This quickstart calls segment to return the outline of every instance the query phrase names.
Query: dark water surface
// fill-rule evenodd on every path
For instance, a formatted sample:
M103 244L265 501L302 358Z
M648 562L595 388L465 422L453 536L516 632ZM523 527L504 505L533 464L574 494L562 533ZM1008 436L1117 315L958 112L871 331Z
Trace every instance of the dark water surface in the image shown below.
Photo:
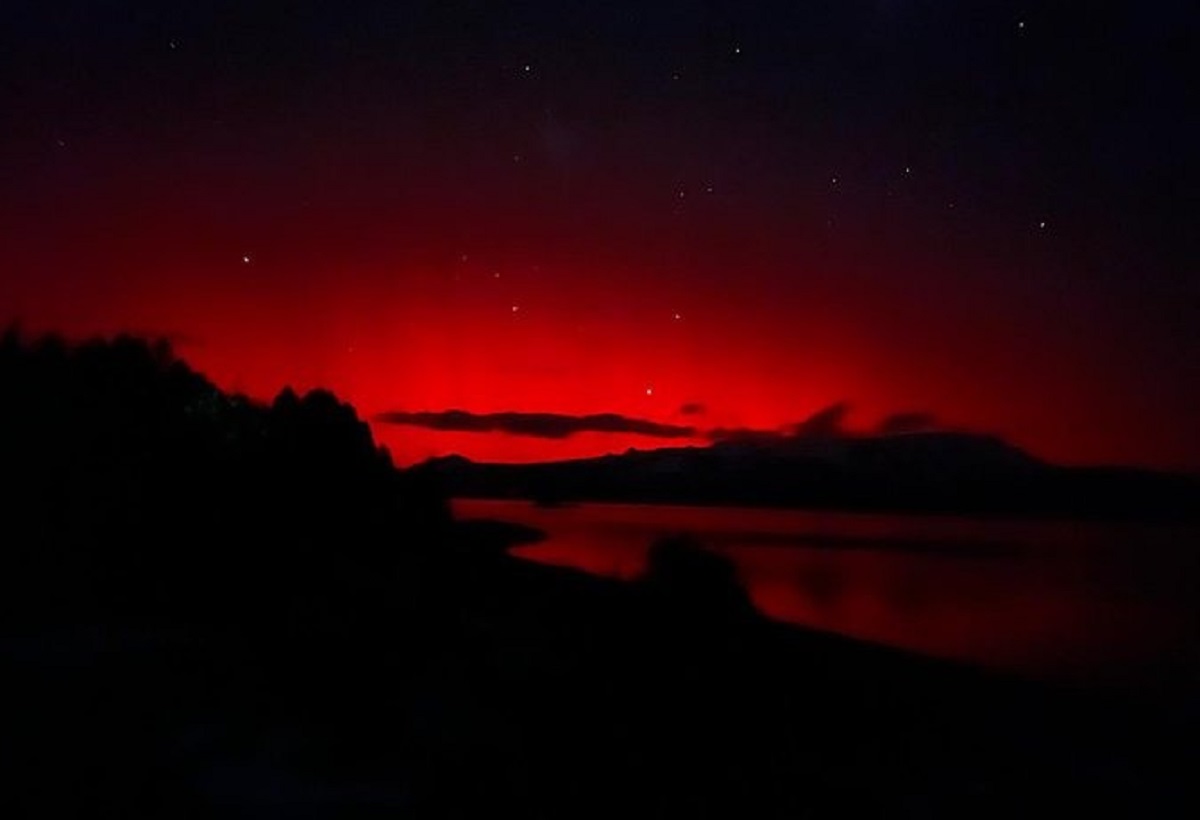
M545 541L513 550L522 558L622 578L634 578L643 570L649 545L663 534L687 533L733 560L755 604L767 615L789 622L936 655L974 662L1038 678L1191 688L1200 683L1200 532L1194 527L1113 523L1021 521L752 509L603 504L544 508L520 501L458 500L454 506L459 517L500 519L536 527L548 533Z

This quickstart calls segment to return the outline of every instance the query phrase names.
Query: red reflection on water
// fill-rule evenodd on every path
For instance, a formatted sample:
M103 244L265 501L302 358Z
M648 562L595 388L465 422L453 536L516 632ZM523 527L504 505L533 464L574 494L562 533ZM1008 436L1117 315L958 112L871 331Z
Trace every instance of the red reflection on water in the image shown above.
M1175 682L1200 681L1192 594L1197 588L1197 560L1186 545L1195 543L1195 534L1160 528L1078 523L1041 523L765 510L607 505L543 509L519 502L458 501L459 515L510 519L546 530L547 541L515 550L523 558L624 579L636 578L644 569L649 545L662 534L688 532L733 560L750 595L761 612L782 620L935 655L1000 667L1031 676L1096 680L1128 680L1167 676Z

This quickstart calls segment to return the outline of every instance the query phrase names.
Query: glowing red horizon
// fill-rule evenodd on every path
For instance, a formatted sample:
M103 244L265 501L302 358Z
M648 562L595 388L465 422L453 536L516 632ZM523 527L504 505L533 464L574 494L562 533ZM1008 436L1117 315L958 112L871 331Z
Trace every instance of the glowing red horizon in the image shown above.
M1004 339L1001 323L930 309L922 316L888 317L885 293L865 294L852 311L801 299L801 308L745 304L747 295L670 291L672 277L587 271L562 276L563 287L552 293L528 285L537 274L529 266L493 265L460 257L403 271L382 263L350 278L325 266L310 267L293 290L275 285L288 262L250 251L217 262L222 276L203 278L200 263L164 279L133 279L120 288L90 282L91 293L26 285L21 315L27 327L77 334L130 331L171 336L181 356L224 388L267 400L284 387L332 389L367 419L386 411L540 412L576 415L611 413L668 424L779 429L839 400L851 403L850 428L866 431L893 411L924 411L951 425L998 434L1038 456L1063 463L1128 463L1155 466L1193 466L1200 458L1179 448L1181 423L1165 415L1155 424L1130 425L1125 419L1148 415L1148 397L1116 386L1103 370L1080 367L1100 354L1073 348L1068 335ZM373 423L374 434L401 465L452 453L483 461L540 461L705 442L705 438L665 440L641 435L583 433L558 440L493 433L461 433ZM623 307L598 293L611 288L624 290Z

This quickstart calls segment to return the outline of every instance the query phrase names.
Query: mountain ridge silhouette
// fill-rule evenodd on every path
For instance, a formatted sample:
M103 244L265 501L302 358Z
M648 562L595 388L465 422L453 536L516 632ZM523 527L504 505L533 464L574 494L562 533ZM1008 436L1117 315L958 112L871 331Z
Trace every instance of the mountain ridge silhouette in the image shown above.
M1083 467L1055 465L1037 458L996 435L965 432L924 431L899 433L792 436L720 441L708 446L667 447L561 461L520 464L475 462L461 456L436 457L411 469L433 477L451 496L716 505L799 507L929 513L1048 516L1102 518L1194 519L1200 506L1200 478L1193 475L1119 466Z

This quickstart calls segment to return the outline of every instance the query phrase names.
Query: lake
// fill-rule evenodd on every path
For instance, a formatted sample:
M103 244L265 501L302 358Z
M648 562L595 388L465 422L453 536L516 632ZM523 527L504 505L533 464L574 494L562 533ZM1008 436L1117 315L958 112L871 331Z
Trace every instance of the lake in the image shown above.
M754 603L764 614L788 622L933 655L963 660L1041 679L1191 688L1200 682L1200 561L1196 558L1200 532L1193 526L1003 520L782 510L610 504L586 504L547 508L520 501L455 500L459 517L501 519L535 527L547 533L546 541L512 550L524 559L625 579L635 578L643 571L649 547L659 536L686 533L732 560Z

